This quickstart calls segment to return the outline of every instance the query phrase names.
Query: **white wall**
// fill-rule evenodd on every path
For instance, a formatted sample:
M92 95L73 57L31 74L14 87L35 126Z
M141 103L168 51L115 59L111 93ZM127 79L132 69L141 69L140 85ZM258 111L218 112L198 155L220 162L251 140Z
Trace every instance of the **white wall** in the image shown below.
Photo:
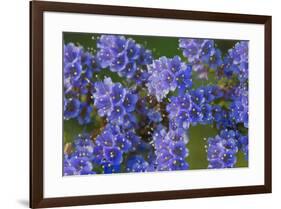
M0 191L1 195L0 207L10 209L27 208L29 185L28 180L29 176L28 169L29 117L29 17L28 0L7 0L1 2L0 23L1 23L0 42L1 50L0 55L0 118L1 122L0 135ZM281 112L280 106L281 102L280 92L281 86L280 78L281 72L279 61L280 49L281 45L278 38L281 37L280 23L281 19L280 7L278 5L279 1L266 0L159 0L86 0L82 1L103 4L108 4L151 7L171 8L193 10L203 10L225 12L232 12L256 14L264 14L273 15L273 194L240 196L232 197L222 197L195 199L151 202L94 206L98 209L108 209L125 208L129 209L146 208L162 209L175 208L194 208L201 209L206 208L211 209L225 208L232 209L249 208L260 209L264 208L271 209L281 207L281 175L280 152L281 142L279 128ZM93 206L86 207L76 207L79 208L92 208ZM74 2L83 2L77 0Z

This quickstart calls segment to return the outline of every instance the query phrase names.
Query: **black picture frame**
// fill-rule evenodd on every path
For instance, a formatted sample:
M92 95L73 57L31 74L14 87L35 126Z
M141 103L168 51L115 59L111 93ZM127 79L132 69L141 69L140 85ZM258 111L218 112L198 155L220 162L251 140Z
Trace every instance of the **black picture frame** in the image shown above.
M271 131L272 127L272 77L272 47L272 20L271 16L237 14L176 10L158 9L99 5L87 4L67 3L32 1L30 4L30 208L37 208L82 205L114 203L175 199L207 197L214 196L237 195L248 194L271 193L272 189L272 158L271 160L272 135ZM128 16L145 17L192 20L227 22L260 24L264 26L265 63L264 68L265 93L264 97L265 111L264 141L265 145L264 150L265 155L264 184L262 185L205 189L179 190L155 192L136 193L84 196L49 198L44 198L43 193L43 170L44 166L43 161L43 86L43 29L44 25L43 18L43 13L47 11L58 12L93 14L100 14L120 16Z

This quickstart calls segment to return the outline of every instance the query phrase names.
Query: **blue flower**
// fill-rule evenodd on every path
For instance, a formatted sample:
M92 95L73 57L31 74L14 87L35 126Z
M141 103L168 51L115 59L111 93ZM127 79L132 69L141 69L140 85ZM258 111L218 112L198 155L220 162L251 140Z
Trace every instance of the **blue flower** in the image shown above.
M96 57L97 55L97 60L99 64L101 67L102 68L107 68L112 62L114 58L114 54L110 51L111 50L107 48L103 48L98 51Z
M210 68L216 70L217 70L217 68L223 64L223 62L221 52L219 49L215 49L213 53L211 55L208 62Z
M180 71L180 70L184 70L184 69L186 66L182 61L180 57L181 56L173 56L175 57L171 58L169 65L169 68L174 74Z
M64 45L64 62L65 64L70 63L72 63L79 62L81 58L81 56L83 52L83 51L81 47L77 47L72 43L68 43L70 44Z
M104 82L100 82L96 83L95 88L96 92L94 94L95 99L94 104L98 110L98 114L103 117L107 117L106 119L112 123L125 126L128 128L131 125L128 123L135 123L134 115L129 114L134 111L138 99L138 95L131 93L134 91L123 87L120 83L113 83L110 78L105 78Z
M238 145L240 149L244 154L245 158L245 160L248 160L248 136L240 135L238 139Z
M101 145L96 145L93 150L93 154L91 158L92 162L94 163L101 164L103 162L104 158L104 147Z
M135 107L138 100L138 96L135 94L129 93L128 92L125 96L124 100L123 105L127 112L131 112L135 110Z
M158 170L161 171L167 171L172 169L171 166L172 163L174 159L173 155L167 150L163 149L162 150L158 150L156 153L157 157L157 161L156 161L158 166L157 167Z
M106 148L105 151L105 157L108 162L113 165L117 165L121 164L122 160L123 160L122 155L122 154L121 150L115 147L111 148Z
M74 98L72 99L73 98L67 99L65 97L64 102L65 100L64 109L64 117L65 119L69 119L74 118L78 116L80 111L80 102L79 100Z
M71 165L76 169L76 173L78 170L78 174L81 175L93 174L93 170L92 172L93 167L92 164L87 157L79 157L75 156L70 159Z
M188 89L191 85L191 70L185 64L181 62L180 58L177 56L173 58L160 57L158 60L153 60L153 64L148 66L148 71L150 75L146 84L149 93L157 98L160 103L164 97L165 98L170 91L175 91L179 84L180 92L184 92L187 87Z
M121 52L125 49L126 45L126 40L124 36L108 35L102 35L101 37L100 35L97 45L97 47L103 49L110 49L111 52L115 54L117 54Z
M114 84L111 90L110 96L111 96L112 101L114 105L121 101L121 99L122 101L125 95L125 90L120 83L115 83L117 84Z
M138 149L141 145L141 138L132 131L129 131L125 133L125 136L128 141L132 144L131 151L134 151L138 150Z
M126 53L129 60L137 60L139 58L140 46L141 45L136 44L136 42L132 39L128 39L126 43Z
M171 163L171 170L187 170L189 169L189 165L184 159L180 158L176 159L174 159Z
M248 96L243 103L243 97L239 97L241 98L236 98L236 100L232 103L230 105L230 117L238 123L242 123L244 126L244 127L248 128Z
M95 89L96 93L95 91L94 97L98 97L102 96L109 95L111 91L111 89L113 85L111 78L105 78L103 82L95 82Z
M201 47L200 54L200 58L203 62L207 62L211 59L210 58L214 51L214 41L212 40L204 40L204 41Z
M200 88L195 90L194 89L191 93L191 96L192 100L195 104L200 105L204 103L205 101L204 90Z
M126 152L130 151L132 146L132 142L128 140L125 136L126 135L121 134L119 135L117 135L115 141L116 146L117 146L124 152Z
M135 74L137 70L137 67L136 62L128 62L123 70L118 72L118 75L122 77L126 77L130 79L133 78L133 77Z
M174 77L173 73L168 70L163 70L159 76L160 76L161 81L161 85L163 88L167 88L173 91L176 87L175 77Z
M120 173L121 171L121 166L119 165L113 165L109 162L104 162L102 165L104 175L105 174Z
M224 167L229 168L233 167L236 163L237 162L237 158L235 154L233 152L229 151L228 151L225 153L224 154L222 158L223 163L224 161Z
M98 114L101 116L106 116L107 114L107 116L111 114L113 107L113 105L111 100L109 96L102 96L104 97L100 97L96 98L94 104L98 110Z
M139 155L137 155L130 157L127 161L126 167L126 171L129 172L143 172L147 171L147 169L149 165L147 161L145 161L143 157Z
M197 61L199 58L201 46L203 41L200 39L191 39L181 38L183 39L179 39L179 46L182 50L183 48L183 55L188 58L189 63L193 63Z
M153 141L155 149L155 169L160 171L175 170L179 170L188 169L189 167L187 163L186 161L185 163L185 158L188 154L188 149L187 151L186 145L188 141L186 138L186 133L180 129L173 131L171 131L171 130L167 132L165 128L161 125L159 125L156 129L153 134Z
M138 123L136 116L132 113L128 112L124 115L123 120L124 121L120 124L119 122L119 126L126 130L128 130L133 129L137 127L137 123Z
M111 132L112 131L106 130L105 130L98 136L97 136L96 140L96 144L99 146L107 147L111 147L114 146L114 138Z
M190 118L191 120L189 112L185 111L186 110L182 110L180 111L179 112L176 119L175 120L176 123L178 128L182 128L186 130L189 128L190 124Z
M66 154L64 156L64 166L63 173L64 171L64 176L74 175L76 174L76 170L75 168L71 163L69 156Z
M220 135L218 135L213 138L209 138L208 141L208 155L207 153L209 164L208 168L229 168L233 167L236 163L237 159L236 154L238 151L238 141L237 139L238 135L235 131L226 129L221 131Z
M186 144L182 141L180 141L178 142L172 143L171 148L172 153L176 156L174 157L180 158L184 158L188 156L188 152L186 148Z
M139 84L147 80L149 76L148 74L146 65L151 64L152 62L152 55L151 51L146 49L142 46L138 44L132 39L127 39L123 36L113 35L102 35L99 39L97 45L99 49L97 53L96 59L101 68L105 68L109 67L112 72L117 72L119 76L128 78L133 80Z
M119 72L125 69L128 63L128 59L126 54L124 53L120 53L122 54L119 54L115 57L111 63L110 68L111 71L114 72Z
M89 154L92 154L94 145L92 140L91 139L90 135L86 133L82 133L84 134L79 134L78 137L76 137L73 143L76 149L76 150L81 151L81 150L84 151L89 152Z
M183 70L179 70L176 74L176 79L178 87L179 93L181 95L183 95L185 93L186 89L189 89L192 85L192 80L191 76L192 68L190 65L187 65L187 68Z
M73 84L73 82L78 80L80 78L82 71L82 66L80 62L79 61L75 61L77 62L69 63L65 64L64 69L64 75L65 79L69 79L71 84L72 82Z
M184 38L179 40L179 47L183 50L183 54L188 60L188 62L192 64L193 71L196 72L198 78L201 79L208 79L209 69L217 70L218 68L223 66L226 62L224 63L222 60L221 50L215 48L215 44L214 40L202 39L186 39Z
M141 46L139 52L139 57L137 61L137 64L142 65L147 65L152 63L152 52L149 50L148 50Z
M202 120L202 122L200 123L204 124L208 124L212 123L213 117L212 110L213 110L211 105L207 104L205 104L201 106L201 110L203 115Z
M201 109L198 105L194 104L189 112L190 118L190 122L191 120L192 124L196 124L200 122L203 118L202 110Z
M228 51L228 55L225 57L223 66L224 74L228 77L232 76L234 74L238 75L240 82L244 82L247 81L248 77L248 41L241 41L237 43L236 43L234 47Z
M122 123L123 122L123 118L125 114L125 110L123 106L121 105L118 105L114 106L114 107L111 113L110 114L109 118L110 120Z

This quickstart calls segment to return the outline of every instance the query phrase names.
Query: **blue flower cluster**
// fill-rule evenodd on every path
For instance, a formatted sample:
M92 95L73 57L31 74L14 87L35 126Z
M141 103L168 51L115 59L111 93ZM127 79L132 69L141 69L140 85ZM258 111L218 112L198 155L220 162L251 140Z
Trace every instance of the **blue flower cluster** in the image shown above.
M94 144L89 134L83 133L76 138L73 143L74 153L73 151L70 155L67 153L65 153L64 158L64 175L81 175L94 174L93 167L91 160L92 157L94 152Z
M237 160L236 154L238 151L238 141L239 135L236 131L225 129L220 132L220 135L218 135L213 138L209 138L208 141L208 155L207 153L209 164L209 168L229 168L234 167L235 164Z
M239 149L245 154L245 159L248 160L248 137L243 135L236 130L226 129L222 130L219 135L218 135L213 138L209 138L208 141L208 154L209 168L229 168L234 167L237 161L237 159L236 155Z
M213 113L216 106L211 103L214 101L221 98L223 94L219 87L213 86L204 86L190 91L184 95L182 95L175 97L171 97L171 102L168 104L166 109L169 114L169 118L170 126L173 130L178 129L183 129L188 130L190 125L204 124L211 124L215 118Z
M85 52L83 48L75 45L71 43L64 46L64 118L67 120L71 119L76 118L81 125L87 124L91 122L91 114L93 110L92 98L93 84L93 73L99 71L99 65L97 64L95 56L94 56L88 52Z
M119 83L113 83L110 78L105 78L104 81L96 82L95 85L95 93L93 94L94 98L94 106L97 108L99 116L106 117L108 122L122 126L130 126L135 121L136 121L135 117L132 113L135 109L136 104L138 100L138 96L130 90L125 88Z
M74 151L69 155L65 152L64 163L64 175L80 175L93 174L97 172L106 174L113 173L117 173L121 171L121 165L125 160L124 154L133 153L140 149L146 149L148 146L141 139L138 135L131 130L126 131L122 129L117 125L113 125L109 123L97 137L94 141L92 139L90 135L85 133L83 135L79 135L74 141L72 145ZM130 157L126 158L126 172L143 172L147 171L149 163L140 155L134 155L130 154Z
M190 165L188 161L189 152L188 143L193 138L189 134L190 127L200 125L208 125L216 129L218 134L206 141L208 168L231 168L236 166L238 152L243 152L247 161L248 157L248 41L239 41L223 56L215 41L207 39L197 39L179 38L179 48L183 54L184 59L177 56L169 58L164 56L154 59L151 51L139 44L133 39L118 35L100 35L96 41L97 50L95 55L71 43L64 45L64 120L75 119L83 129L83 133L78 135L71 144L66 144L64 156L64 175L104 174L126 172L140 172L182 170L188 170ZM209 76L209 72L214 72L214 78ZM203 79L210 79L207 85ZM88 130L93 127L93 131Z
M234 90L231 96L233 101L230 106L231 112L230 116L234 119L236 123L242 123L246 129L248 126L248 42L242 41L236 44L233 49L229 50L228 59L231 59L230 64L224 66L224 73L225 71L228 77L231 73L232 76L237 76L239 81Z
M152 55L151 51L146 49L142 45L138 44L132 39L127 39L123 36L109 35L102 35L99 39L97 45L98 50L97 55L97 59L100 64L101 68L109 68L110 71L118 73L119 76L134 80L137 84L141 84L147 80L149 76L147 69L147 65L152 63Z
M178 55L170 59L166 57L160 57L158 60L154 60L152 64L148 66L148 71L150 75L146 84L149 94L154 95L160 103L164 97L165 98L170 91L175 91L178 87L179 94L184 94L185 91L192 86L191 74L192 68L191 66L184 63Z
M96 146L94 149L93 162L95 166L100 165L103 169L103 173L111 173L120 172L121 164L124 160L123 155L136 150L140 147L142 142L139 136L131 130L126 132L117 125L108 124L104 129L101 134L97 136L95 142ZM128 166L127 170L132 168L133 164L131 158L131 162Z
M155 170L159 171L180 170L186 170L189 168L189 164L186 162L186 158L189 154L188 150L186 146L188 142L188 138L186 133L183 131L176 130L178 131L169 130L168 133L163 126L159 125L153 134L153 141L155 149L155 158L154 162Z
M223 65L223 70L225 75L229 77L233 76L231 75L236 75L241 83L249 81L248 80L248 41L241 41L237 43L236 43L234 47L228 51L228 55L224 58Z
M208 79L208 73L210 69L216 70L223 64L222 55L221 51L217 48L216 49L214 40L202 39L192 39L183 38L179 39L179 46L183 51L183 55L187 58L189 63L192 64L192 67L194 71L198 73L198 78L203 79Z

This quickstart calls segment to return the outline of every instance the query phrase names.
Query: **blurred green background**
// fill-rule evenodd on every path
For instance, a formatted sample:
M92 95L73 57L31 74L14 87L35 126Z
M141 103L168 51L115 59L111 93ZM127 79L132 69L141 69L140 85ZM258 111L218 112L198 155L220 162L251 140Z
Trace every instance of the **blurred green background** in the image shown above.
M187 146L189 150L189 155L187 159L191 169L204 169L208 167L206 147L208 137L212 137L218 134L217 129L211 125L198 125L190 127L189 132L189 142ZM178 38L174 37L146 36L123 35L127 38L131 38L146 48L151 50L155 59L156 59L162 56L171 57L177 55L181 57L183 61L187 61L185 57L183 57L182 52L178 47ZM93 115L93 122L84 126L78 124L77 120L64 120L64 144L73 141L78 134L84 131L91 132L99 129L100 118L96 115ZM64 44L73 43L81 46L86 50L96 54L96 44L97 38L101 34L87 33L64 32L63 34ZM237 41L233 40L215 40L216 47L220 49L223 56L227 53L228 49L232 48ZM100 73L99 77L103 78L104 75L111 77L114 82L124 82L126 81L115 73L105 70ZM248 162L244 158L243 153L239 151L237 155L237 162L236 167L248 167ZM196 86L206 85L212 83L213 81L212 77L209 77L209 80L199 80L193 75L193 80Z

